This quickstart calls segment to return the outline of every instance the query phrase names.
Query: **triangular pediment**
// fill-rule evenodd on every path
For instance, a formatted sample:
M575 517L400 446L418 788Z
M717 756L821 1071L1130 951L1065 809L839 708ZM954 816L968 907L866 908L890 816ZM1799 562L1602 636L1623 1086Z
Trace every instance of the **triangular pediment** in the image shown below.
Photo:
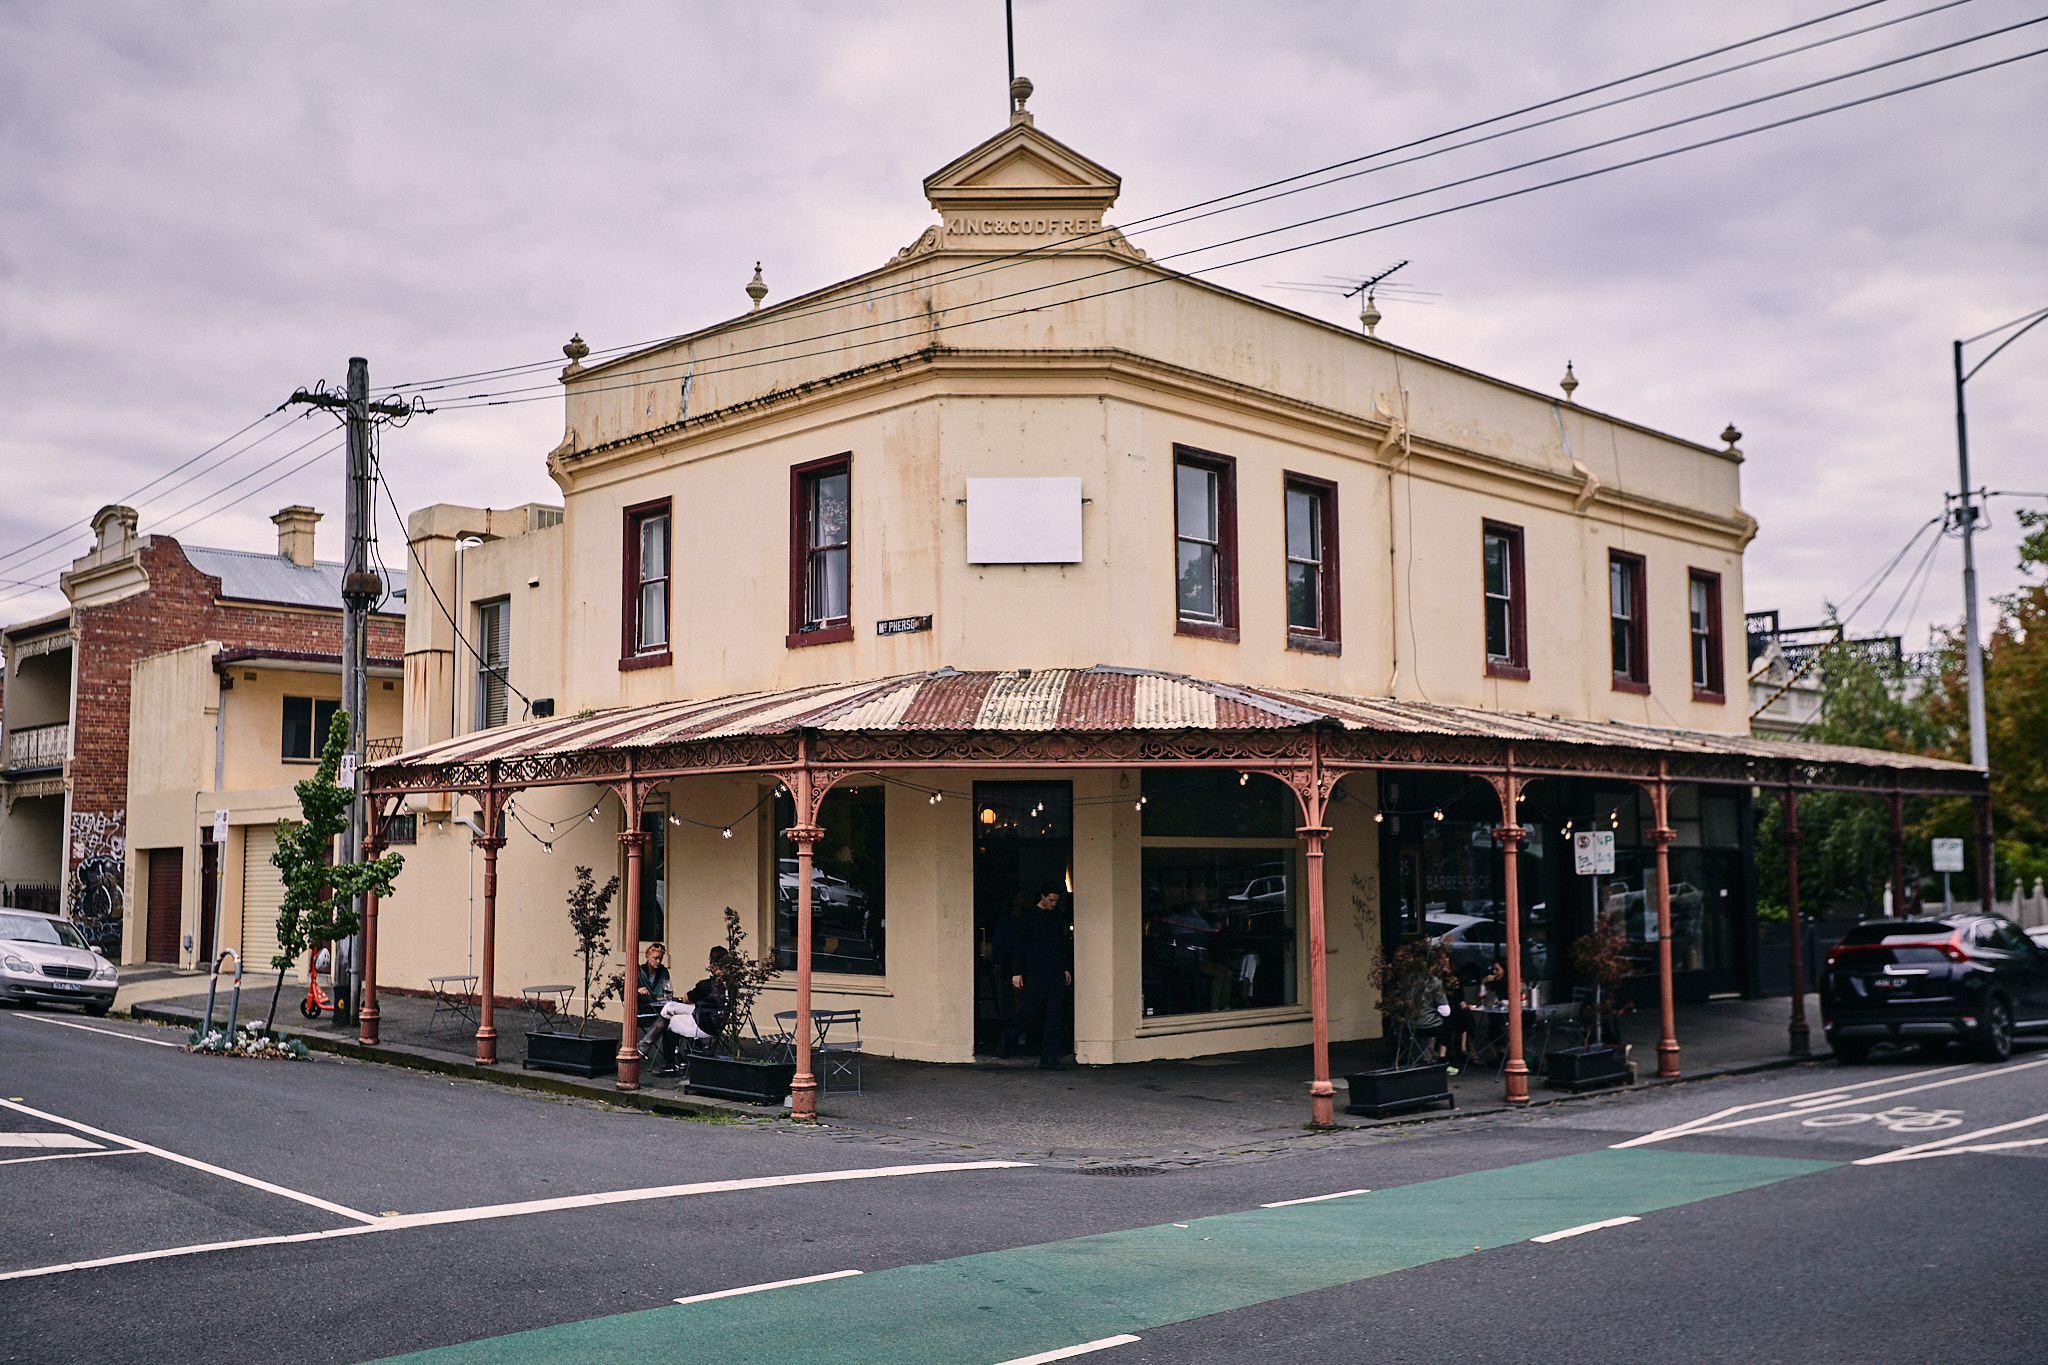
M1043 132L1022 118L925 179L924 190L933 207L943 213L955 209L994 210L1002 207L1059 206L1105 210L1116 201L1121 181L1118 175Z

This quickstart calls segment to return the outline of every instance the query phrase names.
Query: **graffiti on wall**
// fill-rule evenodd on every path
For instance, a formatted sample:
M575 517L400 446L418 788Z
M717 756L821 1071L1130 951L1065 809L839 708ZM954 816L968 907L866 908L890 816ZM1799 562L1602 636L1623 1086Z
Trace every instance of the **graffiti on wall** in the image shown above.
M112 957L119 955L125 911L125 811L72 813L71 854L74 864L71 888L71 914L88 941Z

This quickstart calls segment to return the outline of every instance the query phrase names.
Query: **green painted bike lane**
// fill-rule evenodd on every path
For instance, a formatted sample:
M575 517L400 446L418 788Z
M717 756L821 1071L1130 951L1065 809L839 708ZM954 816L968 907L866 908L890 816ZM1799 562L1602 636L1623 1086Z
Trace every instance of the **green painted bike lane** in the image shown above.
M663 1362L730 1361L737 1341L750 1362L816 1362L824 1339L836 1365L985 1365L1258 1304L1515 1243L1603 1219L1648 1213L1809 1175L1839 1163L1645 1149L1608 1149L1432 1180L1329 1201L1226 1214L883 1270L848 1278L575 1322L395 1358L438 1365L629 1358Z

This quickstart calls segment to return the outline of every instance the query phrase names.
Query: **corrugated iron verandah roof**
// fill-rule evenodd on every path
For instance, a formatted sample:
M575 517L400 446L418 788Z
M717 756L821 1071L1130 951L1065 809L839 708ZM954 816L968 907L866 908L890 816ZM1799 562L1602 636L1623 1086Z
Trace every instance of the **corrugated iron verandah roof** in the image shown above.
M1904 753L1760 739L1751 736L1518 714L1386 698L1345 697L1296 689L1239 686L1154 671L1099 665L1092 668L968 673L947 669L862 681L614 709L466 734L370 765L370 789L384 793L647 779L705 771L779 771L807 761L829 767L1233 765L1254 768L1434 767L1643 778L1662 772L1672 780L1971 795L1985 791L1984 773L1966 765Z

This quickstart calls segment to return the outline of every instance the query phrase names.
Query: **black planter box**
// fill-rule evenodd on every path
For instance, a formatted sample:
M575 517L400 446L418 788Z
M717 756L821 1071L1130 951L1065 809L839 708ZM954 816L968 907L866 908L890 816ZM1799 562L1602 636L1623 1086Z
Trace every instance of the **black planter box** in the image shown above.
M592 1077L615 1073L619 1039L606 1037L582 1037L572 1034L526 1032L527 1052L522 1067Z
M769 1062L720 1057L693 1056L688 1059L688 1074L685 1093L711 1095L759 1104L780 1106L789 1093L795 1070L794 1062Z
M1448 1087L1448 1068L1443 1063L1422 1066L1391 1068L1354 1073L1346 1077L1351 1097L1345 1112L1377 1117L1446 1100L1455 1109L1456 1102Z
M1565 1048L1545 1054L1544 1061L1548 1087L1576 1092L1597 1087L1624 1083L1628 1080L1626 1063L1622 1049L1606 1046Z

